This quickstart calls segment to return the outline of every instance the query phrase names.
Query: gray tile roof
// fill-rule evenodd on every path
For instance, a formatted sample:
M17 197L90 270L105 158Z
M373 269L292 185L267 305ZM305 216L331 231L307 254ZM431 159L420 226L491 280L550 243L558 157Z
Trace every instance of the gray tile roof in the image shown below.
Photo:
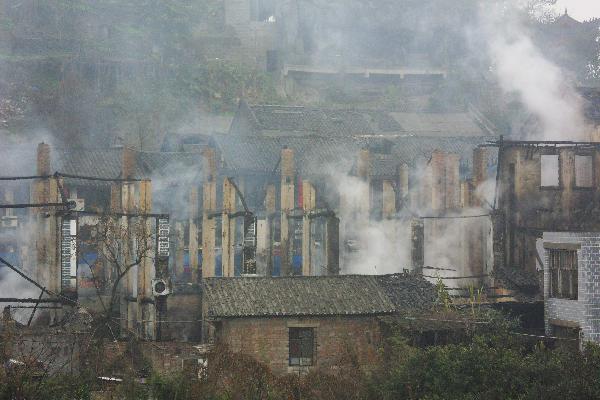
M207 307L207 318L231 318L240 317L346 315L379 315L418 309L432 305L435 300L435 290L433 286L419 277L401 274L387 276L351 275L308 277L280 277L276 278L260 277L225 278L209 278L204 281L203 290Z
M391 112L391 116L397 121L404 131L414 135L441 136L484 136L491 134L481 126L473 114L467 112L459 113L411 113Z
M117 148L99 149L51 147L51 171L84 176L110 178L119 178L121 174L122 149ZM149 178L157 174L170 171L174 168L196 170L201 177L200 171L202 167L202 157L199 153L153 152L135 152L136 162L134 176L138 178ZM10 168L0 175L34 175L36 171L36 145L28 144L14 145L0 146L0 154L5 160L9 160L6 164Z
M297 171L304 176L327 174L327 166L347 167L349 171L355 165L360 149L367 147L379 148L385 140L386 154L372 152L372 168L374 177L394 177L399 165L405 163L412 167L421 159L428 160L435 149L458 154L461 159L461 164L465 169L471 166L473 149L479 145L497 139L493 137L439 137L405 136L383 138L333 137L329 138L319 137L296 137L284 136L270 137L222 135L215 135L214 141L224 160L226 168L236 171L243 171L255 173L269 173L276 167L282 148L287 147L294 150Z
M213 140L224 159L226 168L237 171L265 173L273 171L277 165L282 150L285 146L294 150L296 168L303 175L318 175L323 173L326 166L334 164L345 163L357 155L359 151L365 144L364 140L352 138L295 137L260 137L252 136L240 137L232 135L216 135Z
M492 124L482 115L474 109L462 112L426 113L391 112L379 110L329 109L298 106L264 105L249 105L247 109L250 113L249 121L254 131L262 135L279 136L296 135L300 134L329 137L333 136L412 135L443 136L486 136L495 134ZM233 132L236 136L248 135L248 132Z

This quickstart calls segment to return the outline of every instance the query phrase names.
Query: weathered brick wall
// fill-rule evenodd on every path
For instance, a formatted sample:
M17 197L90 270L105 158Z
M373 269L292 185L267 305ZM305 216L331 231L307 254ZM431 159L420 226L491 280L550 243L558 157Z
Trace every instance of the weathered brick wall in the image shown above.
M224 321L217 333L217 339L227 344L233 351L251 355L270 366L273 372L280 374L299 371L289 365L289 327L314 327L316 344L315 363L311 368L326 369L335 369L341 358L350 351L356 355L360 365L367 369L377 361L377 349L381 339L381 334L379 322L375 317L327 317L323 318L252 318L228 320Z
M600 342L600 233L595 232L589 233L545 232L543 238L544 242L567 243L575 243L581 245L578 255L578 300L570 300L550 298L549 283L550 277L547 272L548 264L547 254L545 258L544 277L545 321L547 334L552 334L549 320L553 319L577 323L582 330L584 340Z

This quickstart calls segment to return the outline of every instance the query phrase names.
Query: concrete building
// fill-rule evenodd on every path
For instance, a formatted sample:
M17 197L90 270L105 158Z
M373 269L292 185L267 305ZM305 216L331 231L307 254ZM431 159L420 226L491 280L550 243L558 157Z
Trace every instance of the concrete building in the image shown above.
M377 350L382 341L382 316L407 316L430 310L436 298L435 288L421 277L408 275L368 276L347 276L329 277L245 278L214 278L205 280L203 285L204 301L203 317L208 341L227 344L233 351L253 356L266 364L276 373L305 373L316 369L325 370L334 368L347 353L356 356L360 366L367 369L375 364L378 358Z
M544 232L541 244L544 250L544 293L546 334L572 340L581 343L587 341L600 343L600 316L598 312L600 301L600 293L597 288L600 277L600 237L597 232L578 232Z

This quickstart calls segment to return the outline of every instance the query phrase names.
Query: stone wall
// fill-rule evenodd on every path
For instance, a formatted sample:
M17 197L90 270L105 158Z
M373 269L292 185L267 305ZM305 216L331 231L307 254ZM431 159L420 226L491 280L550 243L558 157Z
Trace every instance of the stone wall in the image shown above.
M563 321L567 325L577 326L582 330L583 340L600 342L600 233L596 232L589 233L581 232L545 232L543 238L544 242L581 244L581 248L577 251L578 255L578 300L572 300L550 298L550 277L548 273L548 260L547 253L545 258L544 275L545 321L547 335L552 333L551 320Z
M298 372L299 367L289 367L289 327L314 327L316 349L313 367L302 367L302 372L306 372L308 368L325 369L335 369L342 357L349 352L355 354L360 365L366 369L375 364L378 355L377 350L381 340L380 323L376 317L355 317L289 318L250 318L226 320L216 324L217 328L217 339L230 346L233 351L251 355L270 366L273 372L280 374Z

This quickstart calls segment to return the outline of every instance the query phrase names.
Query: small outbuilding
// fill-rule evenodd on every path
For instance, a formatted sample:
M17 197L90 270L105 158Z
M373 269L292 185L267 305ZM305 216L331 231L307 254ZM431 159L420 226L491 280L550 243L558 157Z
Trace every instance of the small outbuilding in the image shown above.
M431 307L436 299L435 288L421 277L407 273L382 276L354 275L324 276L213 278L205 280L203 286L203 318L206 340L227 345L232 351L248 354L267 364L276 373L307 372L312 369L327 369L339 364L340 357L351 353L362 367L367 369L377 361L378 349L382 339L382 326L381 315L408 314Z

